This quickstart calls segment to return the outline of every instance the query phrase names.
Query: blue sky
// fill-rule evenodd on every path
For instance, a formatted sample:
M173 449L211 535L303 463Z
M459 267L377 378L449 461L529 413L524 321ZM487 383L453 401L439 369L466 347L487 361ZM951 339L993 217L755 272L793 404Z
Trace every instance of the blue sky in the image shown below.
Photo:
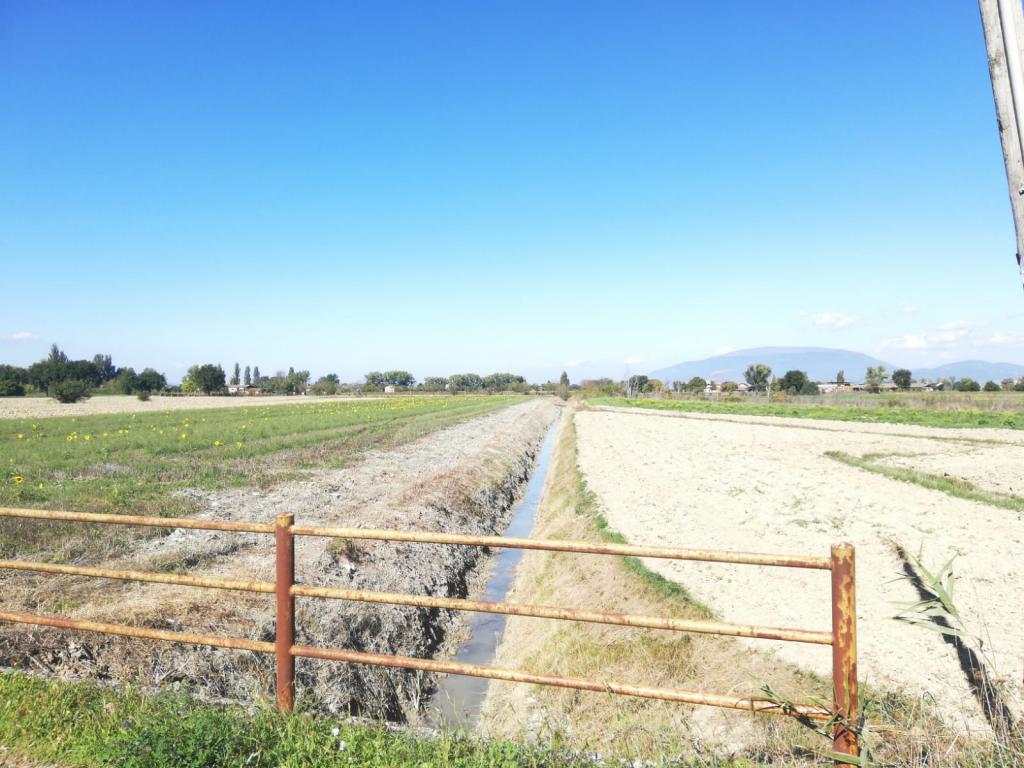
M191 362L251 363L268 372L291 365L354 379L369 369L402 367L422 376L465 370L513 370L531 374L643 371L729 349L773 344L848 347L912 367L971 357L1024 363L1024 298L1015 273L1013 232L977 7L971 2L763 3L598 2L166 3L0 2L0 361L28 364L56 340L74 357L110 352L121 365L156 366L176 379Z

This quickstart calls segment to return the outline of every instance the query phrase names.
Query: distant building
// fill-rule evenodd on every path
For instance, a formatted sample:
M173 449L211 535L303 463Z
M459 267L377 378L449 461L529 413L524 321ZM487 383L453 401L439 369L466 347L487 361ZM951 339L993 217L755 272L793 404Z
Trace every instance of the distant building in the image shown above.
M396 392L396 387L393 385L386 385L384 388L384 393L388 394L392 394Z
M817 385L821 394L829 394L847 392L853 391L853 386L846 382L839 382L832 381L828 382L817 382Z
M243 396L257 396L262 394L262 389L259 387L254 385L234 384L229 384L227 387L227 391L229 395Z

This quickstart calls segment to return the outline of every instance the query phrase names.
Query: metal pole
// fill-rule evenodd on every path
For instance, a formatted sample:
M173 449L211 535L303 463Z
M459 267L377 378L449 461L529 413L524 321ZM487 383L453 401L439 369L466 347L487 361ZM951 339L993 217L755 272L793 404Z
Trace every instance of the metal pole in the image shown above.
M1024 123L1024 75L1021 62L1021 36L1024 25L1020 0L978 0L987 52L991 83L1016 235L1016 258L1024 282L1024 190L1024 148L1022 130Z
M859 756L858 734L851 726L855 727L859 714L857 671L855 579L855 550L851 544L832 545L831 556L833 663L834 713L839 719L833 730L834 752L844 755ZM843 764L837 760L837 766Z
M293 514L287 513L277 516L275 526L276 566L275 594L276 598L275 653L276 687L276 697L278 709L282 711L292 711L294 704L294 685L295 657L291 654L294 643L294 598L291 592L294 582L294 539L291 529L294 522Z

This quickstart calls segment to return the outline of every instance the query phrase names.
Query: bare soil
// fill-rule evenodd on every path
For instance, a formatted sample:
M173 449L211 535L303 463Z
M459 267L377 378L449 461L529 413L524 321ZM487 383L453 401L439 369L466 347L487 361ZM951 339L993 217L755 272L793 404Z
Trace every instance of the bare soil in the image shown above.
M898 621L894 616L921 596L907 575L901 548L935 569L955 555L958 606L971 633L984 637L987 671L1001 683L1007 703L1020 717L1024 651L1024 603L1019 598L1019 556L1024 547L1024 525L1020 513L880 476L827 458L826 452L903 454L910 464L938 474L949 472L1003 492L1018 488L1024 465L1024 434L999 430L955 430L889 425L747 417L649 413L613 408L578 413L579 465L613 527L631 542L827 556L831 543L849 541L857 546L860 677L877 688L893 688L932 701L949 726L977 731L988 727L956 650L941 634ZM830 627L828 572L647 560L648 567L680 583L724 620L817 629ZM829 648L746 640L747 644L823 675L830 674Z
M344 469L314 471L300 482L286 483L269 491L243 490L193 494L209 519L271 521L282 512L294 512L298 521L310 524L496 534L505 530L513 503L529 475L545 431L557 411L550 401L531 401L430 434L391 451L373 451ZM271 690L271 658L255 654L185 647L9 626L0 628L0 664L14 663L39 669L155 683L185 682L211 697L243 699ZM124 583L108 583L72 577L41 578L22 575L0 576L7 607L90 619L263 639L273 637L272 596ZM313 584L458 597L470 594L490 552L480 548L303 538L296 543L297 580ZM425 657L444 654L460 625L459 615L444 611L301 598L297 609L298 643ZM299 659L298 696L309 705L339 712L351 709L399 718L417 711L433 687L433 678L417 673ZM110 565L273 581L273 554L271 537L196 531L178 531L140 543L130 557Z

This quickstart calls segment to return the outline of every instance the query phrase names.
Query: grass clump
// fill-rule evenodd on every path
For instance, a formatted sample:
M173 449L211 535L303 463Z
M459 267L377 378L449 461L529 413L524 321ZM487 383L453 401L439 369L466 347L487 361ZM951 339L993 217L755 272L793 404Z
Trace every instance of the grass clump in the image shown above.
M63 765L102 768L276 768L284 766L319 768L363 766L422 766L472 768L515 766L549 766L553 768L592 765L590 761L549 750L500 741L483 741L448 732L425 736L377 725L308 714L284 715L262 704L253 708L202 703L186 693L167 692L148 696L133 689L119 691L92 683L63 683L17 672L0 673L0 746L9 754Z
M947 410L934 408L896 407L882 403L877 407L814 404L737 402L705 400L667 400L629 399L622 397L602 397L588 400L588 404L696 413L765 416L846 421L851 422L904 424L944 428L987 428L1024 429L1024 410L988 411L971 409Z
M1014 495L982 490L969 481L964 479L924 472L904 467L897 467L881 464L880 460L893 455L873 453L858 457L841 451L829 451L824 454L833 460L899 481L911 483L955 497L978 502L1024 514L1024 498Z

